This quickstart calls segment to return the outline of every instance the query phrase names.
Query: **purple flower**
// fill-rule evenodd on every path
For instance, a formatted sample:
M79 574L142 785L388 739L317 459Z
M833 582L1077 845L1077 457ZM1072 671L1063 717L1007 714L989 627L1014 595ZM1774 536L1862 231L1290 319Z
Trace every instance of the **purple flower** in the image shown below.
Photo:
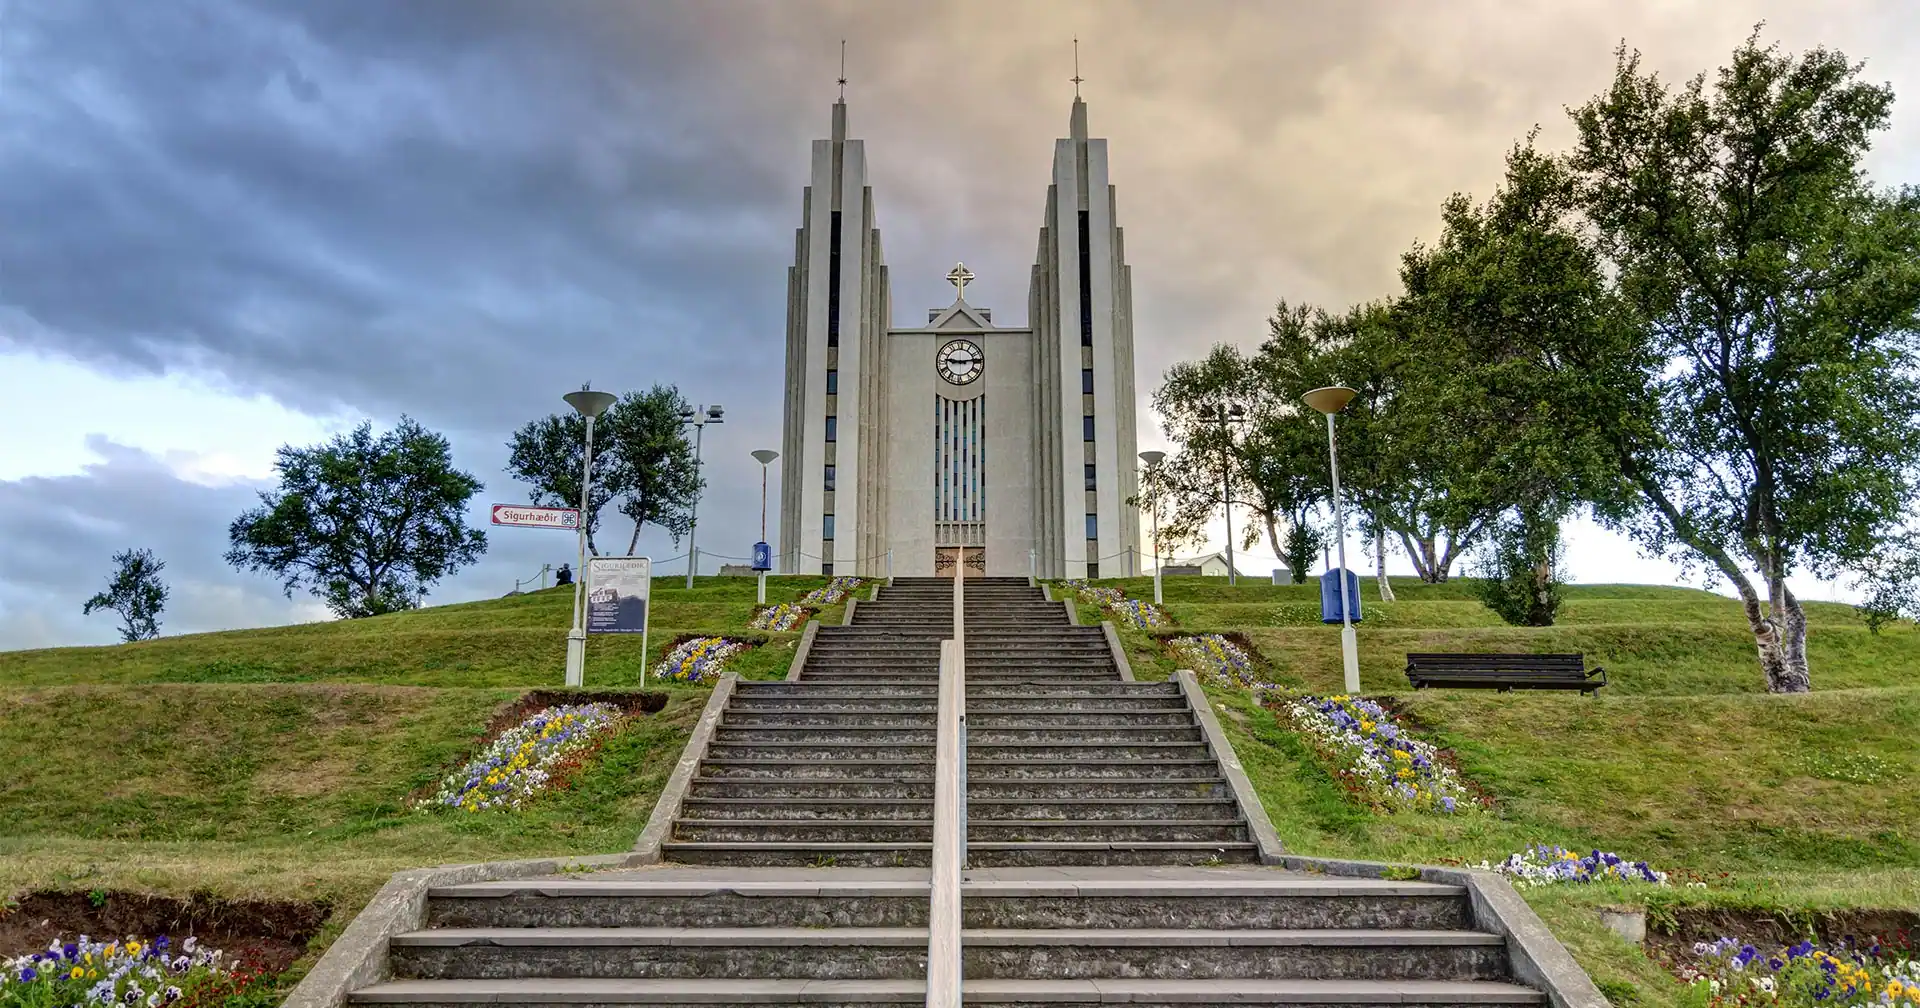
M20 972L19 979L23 982L33 982L38 976L37 971L30 967L23 967Z

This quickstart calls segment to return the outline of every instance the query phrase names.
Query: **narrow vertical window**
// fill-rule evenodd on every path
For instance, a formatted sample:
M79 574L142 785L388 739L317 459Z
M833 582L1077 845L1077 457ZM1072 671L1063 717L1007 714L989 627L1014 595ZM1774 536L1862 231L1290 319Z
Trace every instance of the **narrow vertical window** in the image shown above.
M1084 470L1085 490L1090 491L1097 490L1096 466L1090 463L1084 465Z
M826 373L826 395L838 395L838 376L837 369L829 369Z
M828 273L828 320L827 345L833 348L839 346L842 224L842 211L832 211L830 219L830 239Z
M830 562L823 562L822 569L822 575L828 577L832 577L834 573L834 565Z
M1089 211L1081 210L1078 217L1079 267L1079 298L1080 306L1081 346L1093 346L1093 336L1091 294L1090 215Z
M824 440L831 443L837 441L837 416L830 415L825 418L825 436ZM1088 430L1091 431L1091 419L1089 416L1088 421L1089 425Z
M1083 418L1083 440L1090 442L1095 440L1095 423L1093 415L1085 415ZM833 440L830 436L828 440Z
M1097 529L1097 514L1090 513L1085 515L1086 538L1090 540L1094 540L1098 538Z
M823 517L823 540L833 540L835 537L835 515L826 513Z
M1094 394L1094 373L1092 369L1082 369L1082 393L1086 395L1090 395Z
M827 493L835 491L836 469L836 465L826 465L824 468L824 489Z

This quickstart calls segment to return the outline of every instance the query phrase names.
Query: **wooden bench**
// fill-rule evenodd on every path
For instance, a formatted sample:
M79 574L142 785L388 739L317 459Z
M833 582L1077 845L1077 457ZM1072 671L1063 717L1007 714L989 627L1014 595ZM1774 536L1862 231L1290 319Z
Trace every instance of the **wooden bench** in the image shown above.
M1462 653L1408 653L1406 673L1413 688L1495 689L1504 692L1516 689L1561 689L1592 693L1608 683L1604 668L1585 669L1584 654L1484 654Z

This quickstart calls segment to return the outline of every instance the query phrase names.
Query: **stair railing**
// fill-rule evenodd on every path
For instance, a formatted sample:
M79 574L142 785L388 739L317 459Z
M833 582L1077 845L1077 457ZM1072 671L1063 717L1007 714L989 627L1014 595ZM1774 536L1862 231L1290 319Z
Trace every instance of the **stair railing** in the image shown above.
M942 640L937 708L936 760L931 863L928 963L926 1008L961 1008L962 980L961 945L961 870L965 861L964 672L964 652L959 640Z

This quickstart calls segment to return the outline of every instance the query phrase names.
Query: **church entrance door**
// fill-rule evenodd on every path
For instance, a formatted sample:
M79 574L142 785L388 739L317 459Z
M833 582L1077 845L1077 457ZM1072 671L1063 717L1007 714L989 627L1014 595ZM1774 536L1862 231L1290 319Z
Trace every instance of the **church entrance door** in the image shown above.
M936 549L935 564L937 577L949 577L978 578L983 577L985 564L984 549L977 547L940 547Z

